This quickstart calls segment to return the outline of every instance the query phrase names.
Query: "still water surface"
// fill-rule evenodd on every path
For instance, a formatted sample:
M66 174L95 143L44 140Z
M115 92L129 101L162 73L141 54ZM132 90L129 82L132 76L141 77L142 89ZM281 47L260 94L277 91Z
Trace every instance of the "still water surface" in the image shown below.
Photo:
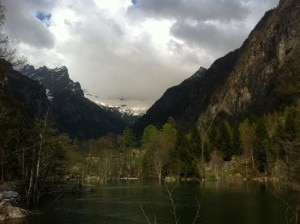
M145 183L141 184L124 182L123 183L101 186L95 193L65 194L58 198L44 203L40 209L43 213L21 220L8 222L8 224L97 224L124 224L147 223L145 218L141 210L141 205L150 221L157 224L164 223L174 223L171 211L171 204L167 196L165 186L152 183ZM279 224L286 223L285 216L286 206L275 197L271 192L272 190L264 185L244 183L236 184L226 184L208 183L203 192L199 184L185 184L177 185L173 192L173 198L177 206L177 214L180 218L180 223L185 224L192 223L198 208L196 198L201 202L200 217L197 223L214 224ZM279 195L289 201L294 197L293 193L282 193Z

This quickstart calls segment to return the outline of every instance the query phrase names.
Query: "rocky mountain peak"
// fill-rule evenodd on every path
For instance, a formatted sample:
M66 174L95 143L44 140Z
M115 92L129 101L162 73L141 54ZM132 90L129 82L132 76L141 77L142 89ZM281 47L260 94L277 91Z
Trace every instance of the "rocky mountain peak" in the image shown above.
M110 132L117 133L121 131L125 125L123 121L108 111L105 110L84 97L84 94L79 83L70 79L68 70L65 66L58 68L50 69L45 66L35 69L32 65L27 65L19 71L29 78L39 82L45 88L47 97L50 102L50 115L56 127L59 131L68 133L70 137L80 139L97 138Z
M201 66L198 70L199 73L205 72L207 69Z
M52 95L63 91L64 92L72 95L73 94L84 97L83 96L84 94L81 88L80 83L76 82L74 82L70 79L67 67L63 66L59 68L50 69L45 66L35 69L34 66L30 65L26 65L19 71L23 74L29 78L37 81L41 83L47 91L47 95L52 94Z
M205 71L206 73L207 69L203 67L200 67L192 76L187 79L187 80L191 80L196 81L194 80L202 79L205 75Z

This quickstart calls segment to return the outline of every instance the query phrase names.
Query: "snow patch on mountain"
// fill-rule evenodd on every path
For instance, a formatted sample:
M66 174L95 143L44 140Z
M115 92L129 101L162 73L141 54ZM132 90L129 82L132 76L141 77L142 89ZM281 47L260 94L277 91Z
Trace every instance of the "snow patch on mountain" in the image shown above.
M130 100L120 97L122 98L116 99L100 99L98 96L90 94L85 92L84 95L86 98L100 106L100 107L108 109L112 111L117 111L123 116L141 116L145 114L149 107L147 102L143 102L136 100Z
M49 89L45 89L46 91L46 95L49 101L52 102L53 101L53 97Z

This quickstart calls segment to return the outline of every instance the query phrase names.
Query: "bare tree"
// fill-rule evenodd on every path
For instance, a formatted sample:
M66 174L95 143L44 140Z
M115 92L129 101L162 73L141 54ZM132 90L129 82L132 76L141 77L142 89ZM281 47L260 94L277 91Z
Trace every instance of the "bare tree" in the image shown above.
M173 193L177 186L175 184L171 189L168 185L164 179L163 181L164 185L163 185L165 192L164 196L163 197L167 199L169 202L170 208L171 206L170 212L173 217L173 221L169 223L179 224L180 222L180 215L177 210L177 205ZM198 223L200 216L201 203L202 201L203 195L201 195L200 198L196 197L195 198L197 205L197 209L191 223L194 224ZM140 202L138 202L142 213L145 219L147 224L152 224L152 223L144 208L142 203ZM153 224L156 224L157 222L157 218L155 215Z
M38 136L37 142L35 145L38 147L34 147L32 151L33 155L33 161L32 165L30 169L30 173L29 182L26 194L27 201L27 205L28 204L32 203L37 204L39 198L38 194L39 190L40 168L42 157L43 148L45 143L45 134L47 127L47 115L46 115L44 120L39 122L37 122L37 126L36 128Z
M16 49L13 49L9 47L9 37L3 33L1 33L0 36L0 59L3 59L11 63L12 65L17 67L18 66L24 65L27 61L27 59L26 58L22 56L18 56L17 53ZM0 1L0 26L3 26L5 21L5 14L6 10L4 6L3 6Z

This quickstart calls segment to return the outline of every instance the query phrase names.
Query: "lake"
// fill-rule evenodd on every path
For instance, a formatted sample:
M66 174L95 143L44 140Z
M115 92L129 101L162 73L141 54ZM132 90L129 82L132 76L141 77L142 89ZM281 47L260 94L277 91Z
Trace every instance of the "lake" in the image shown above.
M74 224L91 224L95 223L106 224L124 224L147 223L145 216L142 212L141 208L142 206L149 220L153 223L174 223L174 217L171 212L172 208L165 186L149 182L140 184L133 182L125 182L105 185L98 188L96 192L88 193L77 193L61 195L55 199L44 202L40 209L42 213L25 219L5 222L9 224ZM176 204L176 214L182 224L192 223L198 207L197 200L201 203L200 212L200 217L197 223L222 224L226 223L231 224L268 224L266 223L279 224L286 223L286 206L271 192L273 188L262 184L246 183L208 183L202 191L200 184L190 184L168 185L170 190L175 187L172 194L172 198ZM296 197L295 193L288 193L278 193L278 195L288 201L292 200Z

